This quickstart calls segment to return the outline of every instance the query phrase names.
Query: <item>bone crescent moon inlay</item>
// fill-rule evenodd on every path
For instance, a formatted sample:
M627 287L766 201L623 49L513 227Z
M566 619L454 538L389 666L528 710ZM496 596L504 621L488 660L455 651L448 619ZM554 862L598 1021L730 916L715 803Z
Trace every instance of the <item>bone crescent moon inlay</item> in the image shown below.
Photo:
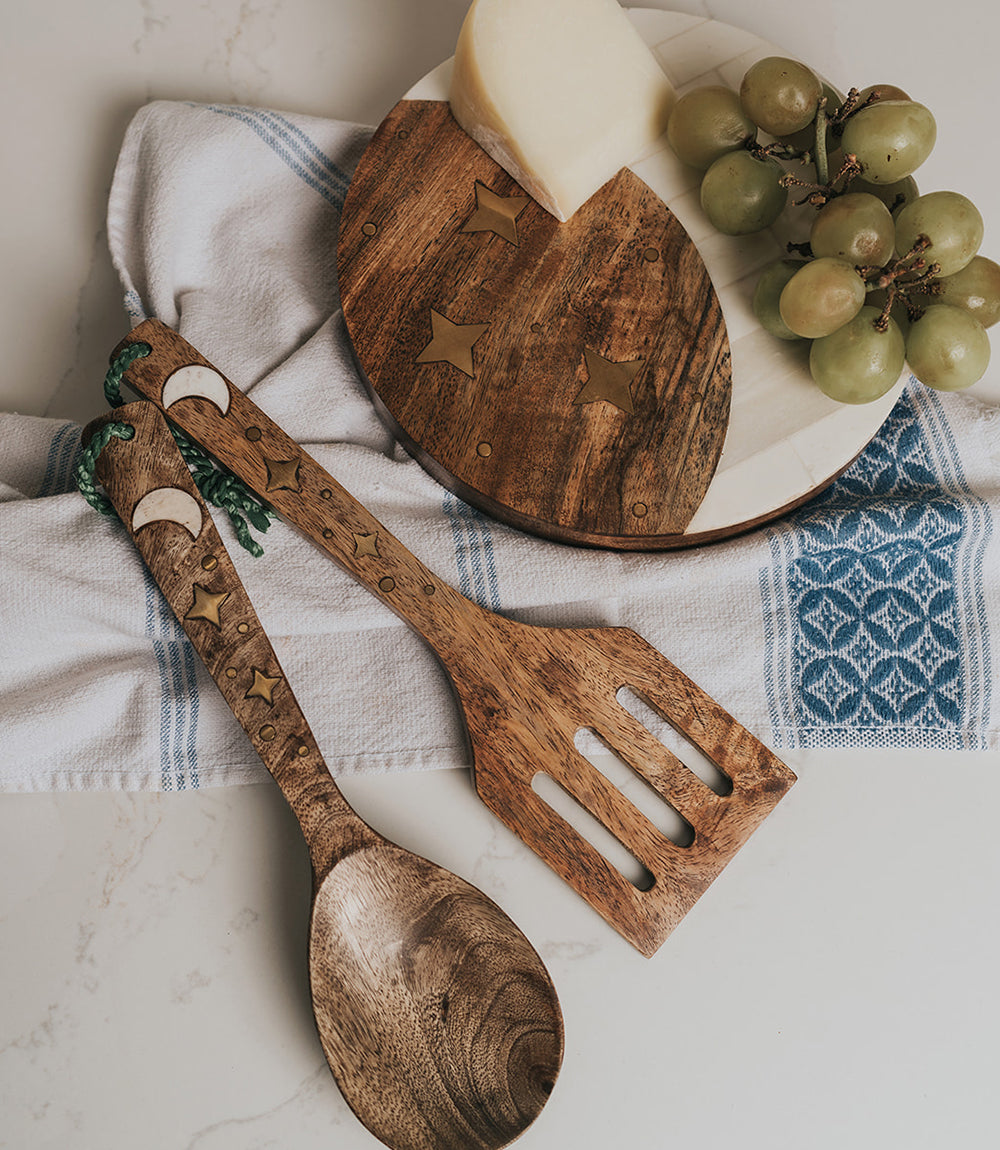
M173 487L161 487L149 492L139 500L133 512L131 529L135 531L150 523L161 521L170 521L178 524L187 530L193 539L197 539L202 527L202 511L197 501L186 491Z
M162 403L165 409L184 397L203 397L216 405L223 416L227 414L230 402L229 388L224 378L216 371L202 365L186 365L172 373L165 382L162 393Z

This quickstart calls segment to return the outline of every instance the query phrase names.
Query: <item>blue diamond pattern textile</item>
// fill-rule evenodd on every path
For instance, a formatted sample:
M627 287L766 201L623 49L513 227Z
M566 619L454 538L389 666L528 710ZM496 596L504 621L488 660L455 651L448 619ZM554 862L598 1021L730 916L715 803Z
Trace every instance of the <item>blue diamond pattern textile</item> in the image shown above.
M993 526L987 503L969 488L939 397L912 382L877 437L839 480L801 511L767 531L771 562L760 574L767 644L764 669L773 739L777 746L822 747L897 746L984 750L990 712L989 637L983 588L983 561Z

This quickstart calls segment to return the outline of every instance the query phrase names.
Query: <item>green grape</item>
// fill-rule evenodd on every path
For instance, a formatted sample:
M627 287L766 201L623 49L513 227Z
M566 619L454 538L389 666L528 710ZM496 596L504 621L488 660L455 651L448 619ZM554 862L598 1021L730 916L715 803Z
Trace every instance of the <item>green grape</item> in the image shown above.
M888 100L877 102L851 116L847 120L841 140L844 151L855 155L862 166L862 175L869 183L886 184L900 180L913 173L929 156L936 140L936 126L933 116L926 107L913 101Z
M869 267L880 267L888 263L894 252L895 230L891 212L879 198L863 192L851 192L832 198L819 210L812 224L810 235L810 245L814 255L836 257L856 266Z
M913 374L925 385L938 390L953 391L969 387L983 376L990 361L990 340L983 326L967 310L947 304L934 304L926 309L923 315L913 323L906 341L906 357Z
M782 142L802 151L815 152L815 126L811 121L805 127L796 132L781 137ZM821 86L822 95L826 97L825 110L828 117L835 112L843 102L844 97L824 81ZM836 144L832 129L828 125L826 135L826 146L828 154L834 151Z
M705 171L719 156L739 148L756 135L755 125L743 111L738 96L732 89L719 85L710 85L692 90L679 98L669 118L667 129L668 140L675 153L683 162Z
M724 154L714 162L703 177L700 195L702 207L714 228L726 235L746 235L761 231L775 222L785 208L788 192L779 182L784 173L780 165L772 159L758 160L746 148Z
M981 215L973 203L962 194L948 191L937 191L919 197L901 210L896 218L896 250L901 255L908 253L921 235L926 236L932 244L923 255L928 264L933 262L940 265L940 275L949 276L961 270L977 252L984 236L984 223Z
M761 325L770 335L785 340L798 340L802 338L788 328L780 316L779 301L782 290L791 278L802 266L801 261L787 260L777 260L765 267L756 285L752 303L754 313Z
M794 60L780 57L767 57L753 64L744 75L740 90L740 98L744 111L762 130L776 137L786 136L801 130L813 121L822 91L821 81L808 67Z
M851 264L833 257L820 257L805 263L791 278L782 291L779 300L779 310L782 319L791 331L805 338L816 339L830 334L854 318L865 303L866 295L865 283Z
M949 276L934 281L939 289L929 302L948 304L964 308L986 329L1000 321L1000 265L984 256L976 255L964 268Z
M873 102L878 102L886 100L901 101L909 101L910 97L907 93L896 85L888 84L869 85L859 92L859 104L863 104L871 96L875 96Z
M861 178L854 178L850 184L850 192L862 192L874 195L883 202L894 216L905 204L913 201L920 194L916 183L912 176L907 176L900 180L885 184L873 184Z
M880 332L874 325L880 314L876 307L864 306L852 320L826 336L814 340L810 349L810 372L818 387L829 397L842 403L862 404L874 401L887 393L899 381L904 365L904 338L894 321L890 318L886 332Z

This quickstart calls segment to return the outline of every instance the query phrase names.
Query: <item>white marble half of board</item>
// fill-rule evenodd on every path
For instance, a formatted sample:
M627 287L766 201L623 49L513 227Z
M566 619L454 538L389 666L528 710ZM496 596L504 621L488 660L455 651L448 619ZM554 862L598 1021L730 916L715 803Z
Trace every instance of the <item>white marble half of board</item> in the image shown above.
M757 322L750 305L757 276L765 264L784 255L789 232L787 225L755 236L734 238L715 233L699 207L699 173L677 161L664 136L628 165L674 212L700 251L721 301L733 354L733 387L731 415L722 457L704 500L686 529L687 536L738 530L741 525L765 518L819 490L848 465L877 432L899 398L908 372L887 395L869 405L841 405L823 395L808 376L808 344L782 342L768 335ZM708 83L723 83L737 90L747 67L763 56L788 54L746 31L702 17L651 9L629 8L628 17L654 53L678 94ZM448 59L405 93L408 99L448 100L453 62Z

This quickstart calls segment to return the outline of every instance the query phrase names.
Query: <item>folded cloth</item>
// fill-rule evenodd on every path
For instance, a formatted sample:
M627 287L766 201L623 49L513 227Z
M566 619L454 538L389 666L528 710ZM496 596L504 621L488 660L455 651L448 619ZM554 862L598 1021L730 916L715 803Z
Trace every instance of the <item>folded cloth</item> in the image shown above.
M489 608L537 623L631 625L766 742L778 749L856 747L997 748L997 624L1000 619L1000 565L993 525L1000 510L1000 452L995 409L967 395L939 395L912 384L878 437L838 482L793 516L738 539L687 552L626 554L573 548L536 539L490 521L443 489L397 447L374 413L351 362L337 296L335 253L339 206L369 129L253 108L157 102L140 111L127 131L109 200L109 238L133 322L154 315L179 331L307 449L435 572ZM263 768L143 567L121 523L98 516L71 485L80 429L69 422L0 416L0 789L13 790L125 788L173 790L265 778ZM443 672L426 646L381 604L285 525L271 525L259 560L241 550L224 515L215 518L331 768L335 775L469 765L458 711ZM647 715L659 735L672 742L662 723Z

